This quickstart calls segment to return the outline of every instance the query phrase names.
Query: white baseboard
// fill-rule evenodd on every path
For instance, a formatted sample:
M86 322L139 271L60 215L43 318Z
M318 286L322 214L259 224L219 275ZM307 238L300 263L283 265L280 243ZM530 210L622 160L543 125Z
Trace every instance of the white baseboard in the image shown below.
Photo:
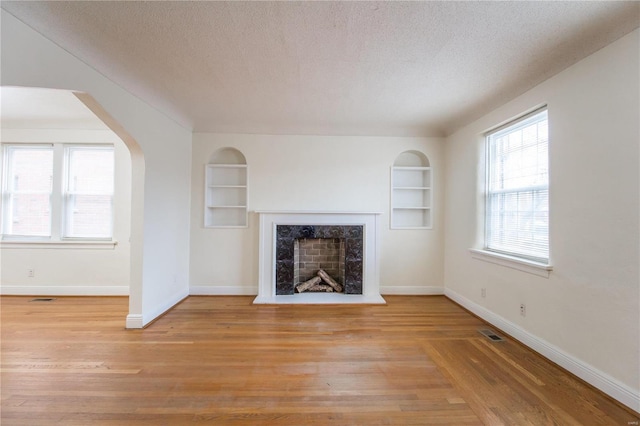
M32 286L14 285L2 285L0 288L0 295L31 296L129 296L129 286L92 286L88 285L82 286L69 286L47 285Z
M444 294L449 298L519 341L608 395L637 412L640 412L640 391L635 390L586 363L576 358L550 343L530 333L513 323L449 289L445 289Z
M445 294L443 287L430 286L431 287L419 286L380 286L380 293L383 295L441 295Z
M239 295L237 296L244 295L254 296L258 294L257 285L251 286L208 286L202 285L200 286L190 286L189 290L189 294L194 296L217 295L230 295L232 296Z
M257 286L213 286L199 285L190 287L189 294L194 296L199 295L257 295L258 291ZM383 295L444 295L444 288L440 287L410 286L380 286L380 293Z
M125 327L128 329L139 329L143 328L144 325L143 320L143 316L140 314L128 314L126 318L126 323Z

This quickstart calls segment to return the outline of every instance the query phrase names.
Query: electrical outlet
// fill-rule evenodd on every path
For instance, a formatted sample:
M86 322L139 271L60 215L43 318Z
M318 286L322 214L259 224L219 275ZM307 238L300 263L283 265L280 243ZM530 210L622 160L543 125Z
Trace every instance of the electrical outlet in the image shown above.
M486 297L486 288L481 288L481 297L484 298Z
M30 277L35 277L35 270L33 269L27 269L27 276Z
M526 317L526 305L524 304L520 304L520 315L524 317L525 315Z

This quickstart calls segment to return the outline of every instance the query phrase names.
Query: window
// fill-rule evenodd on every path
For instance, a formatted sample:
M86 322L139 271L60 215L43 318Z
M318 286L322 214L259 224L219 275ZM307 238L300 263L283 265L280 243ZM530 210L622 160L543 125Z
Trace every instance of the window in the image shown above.
M546 108L521 118L486 135L487 147L487 179L486 204L485 250L496 252L547 264L549 257L549 183L548 150L548 123Z
M64 190L65 223L63 236L69 238L110 238L112 234L112 208L114 173L113 148L107 148L67 147L66 152L66 176Z
M4 234L29 237L47 237L51 235L51 205L53 166L53 146L36 146L23 147L9 146L5 148L6 162L6 175L3 193L4 216Z
M114 176L114 153L113 146L95 146L50 144L48 145L6 145L4 150L5 172L3 178L3 192L2 225L3 239L22 240L112 239Z

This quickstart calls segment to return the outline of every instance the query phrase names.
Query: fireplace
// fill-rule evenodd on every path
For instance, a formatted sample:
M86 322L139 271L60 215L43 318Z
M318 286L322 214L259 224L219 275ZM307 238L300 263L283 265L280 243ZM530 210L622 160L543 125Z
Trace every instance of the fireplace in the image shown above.
M293 258L294 272L293 284L296 292L311 291L340 292L344 291L345 275L345 238L303 238L294 240L294 254ZM322 283L323 277L320 271L323 271L340 286L340 290L335 289L330 283ZM301 285L315 280L319 280L318 284L308 286L303 290Z
M259 280L258 295L253 303L386 303L379 293L378 239L379 213L331 212L270 212L262 211L258 213L260 221L259 264ZM322 284L314 290L297 293L296 286L312 279ZM313 278L324 274L329 278ZM327 285L332 280L334 285Z
M294 294L297 285L311 278L317 274L318 270L322 270L327 273L344 288L344 294L362 294L363 282L363 225L297 225L283 224L276 226L276 259L275 263L276 273L276 295L287 295ZM304 256L300 252L300 245L307 248ZM296 260L296 245L298 249L298 257Z

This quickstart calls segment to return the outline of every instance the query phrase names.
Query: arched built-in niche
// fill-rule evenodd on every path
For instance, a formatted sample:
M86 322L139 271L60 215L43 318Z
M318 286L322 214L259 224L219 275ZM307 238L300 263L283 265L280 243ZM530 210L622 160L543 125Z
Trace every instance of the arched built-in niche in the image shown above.
M226 147L215 151L210 157L205 172L205 194L204 227L247 227L247 209L248 191L247 182L248 168L245 157L238 149Z
M396 157L391 170L391 201L390 224L391 229L429 229L432 225L432 181L431 166L428 157L419 151L412 150L403 152Z

